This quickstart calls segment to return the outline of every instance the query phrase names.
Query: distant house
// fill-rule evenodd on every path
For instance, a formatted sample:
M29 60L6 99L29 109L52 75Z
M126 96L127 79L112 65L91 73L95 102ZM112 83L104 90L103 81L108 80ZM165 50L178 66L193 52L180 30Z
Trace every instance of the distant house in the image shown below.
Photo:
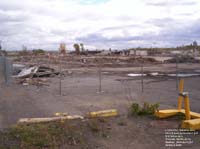
M174 51L171 51L170 54L174 55L178 55L183 54L183 51L179 51L178 50Z
M149 53L145 50L130 50L130 55L141 56L147 56L148 54Z
M103 55L101 56L105 55L103 56L109 55L113 54L111 53L113 52L106 50L102 50L104 51L100 51L102 52L97 55Z

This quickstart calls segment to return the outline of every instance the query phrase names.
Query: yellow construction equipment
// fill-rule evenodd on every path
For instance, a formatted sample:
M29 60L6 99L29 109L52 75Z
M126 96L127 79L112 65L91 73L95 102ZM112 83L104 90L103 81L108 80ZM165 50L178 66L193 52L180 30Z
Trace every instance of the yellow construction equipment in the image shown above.
M155 116L159 117L160 118L165 118L177 115L178 113L182 113L185 114L186 120L182 122L182 128L194 129L195 130L200 130L200 114L195 112L191 112L190 109L190 104L189 100L190 100L187 92L183 92L184 86L184 81L182 78L180 81L179 88L178 105L178 109L171 109L163 110L159 110L155 112ZM184 99L184 109L182 109L182 103Z
M183 121L181 127L184 128L196 130L199 130L200 128L200 119L193 119L191 120L187 120Z

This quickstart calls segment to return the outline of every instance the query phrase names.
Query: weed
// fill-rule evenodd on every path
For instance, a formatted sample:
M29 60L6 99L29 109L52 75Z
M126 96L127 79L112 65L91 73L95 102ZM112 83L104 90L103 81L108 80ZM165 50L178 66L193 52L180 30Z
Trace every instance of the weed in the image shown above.
M176 116L178 120L185 120L186 119L185 114L180 112L180 114L179 112Z
M100 126L97 119L95 119L91 120L88 124L88 126L91 130L91 131L96 133L100 131Z
M139 116L146 115L152 115L156 112L154 111L157 111L159 107L159 104L158 103L154 104L149 104L148 102L144 102L143 107L140 107L138 103L133 103L130 108L129 111L129 115L141 115Z
M121 119L116 123L120 126L126 126L128 124L123 120Z
M99 136L103 138L109 138L109 133L111 129L109 122L108 124L108 119L103 118L105 119L93 118L95 119L90 119L88 122L88 127L95 136Z

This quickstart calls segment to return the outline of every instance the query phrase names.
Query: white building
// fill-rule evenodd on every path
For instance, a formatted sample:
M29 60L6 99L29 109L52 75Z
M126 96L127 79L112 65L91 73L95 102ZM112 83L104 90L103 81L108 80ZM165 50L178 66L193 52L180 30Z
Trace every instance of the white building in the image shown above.
M143 56L147 56L148 54L148 52L144 50L130 50L130 55Z

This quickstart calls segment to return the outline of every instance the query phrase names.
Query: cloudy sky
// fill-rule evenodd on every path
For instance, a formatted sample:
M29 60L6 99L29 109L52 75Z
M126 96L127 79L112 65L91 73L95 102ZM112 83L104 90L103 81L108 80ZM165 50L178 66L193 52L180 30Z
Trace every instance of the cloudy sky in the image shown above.
M89 48L109 48L118 49L134 47L170 47L188 44L195 40L200 44L200 0L0 0L0 39L4 48L8 50L21 50L23 45L27 46L29 49L36 48L42 48L50 50L57 50L60 42L65 42L68 49L73 49L73 43L84 43Z

